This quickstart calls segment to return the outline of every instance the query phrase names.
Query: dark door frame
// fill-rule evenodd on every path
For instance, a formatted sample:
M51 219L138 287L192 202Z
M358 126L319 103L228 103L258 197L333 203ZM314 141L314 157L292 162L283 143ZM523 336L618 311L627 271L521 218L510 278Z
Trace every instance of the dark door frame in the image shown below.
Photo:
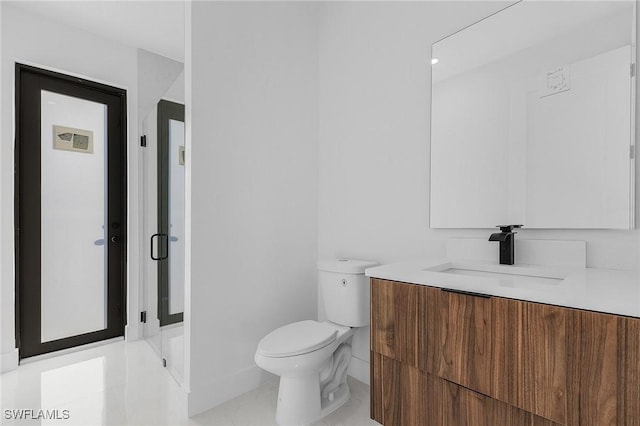
M15 178L14 195L15 269L15 323L16 343L20 359L120 336L124 336L127 314L126 298L127 220L127 109L126 90L88 80L22 64L15 63L15 155L14 172ZM22 108L31 101L23 84L26 80L36 81L40 84L46 84L54 91L86 99L94 97L96 101L107 99L110 104L119 108L120 114L108 116L108 144L117 148L108 150L109 164L119 164L116 173L109 173L108 187L119 189L117 202L109 193L107 245L114 236L119 247L117 258L108 257L108 272L118 271L120 286L108 294L107 329L38 344L25 339L23 331L26 325L32 329L41 322L40 309L30 308L32 312L25 312L22 306L22 283L35 279L41 284L41 273L39 261L26 265L22 238L29 238L31 248L37 242L39 247L40 228L35 232L27 233L24 227L25 219L33 223L35 216L40 217L40 200L23 200L22 190L29 183L40 191L40 164L37 171L25 167L25 159L29 152L23 139L39 138L40 126L34 129L23 122ZM31 289L40 302L40 285L37 290ZM112 223L114 215L118 225ZM36 154L39 160L39 150Z
M184 105L162 99L159 101L157 110L158 158L157 174L158 178L158 194L157 198L158 206L158 236L163 237L159 239L165 246L164 253L158 258L158 318L161 326L183 322L183 312L170 314L169 303L169 255L168 244L170 244L169 203L170 196L169 185L170 155L169 132L169 119L185 122L185 109Z

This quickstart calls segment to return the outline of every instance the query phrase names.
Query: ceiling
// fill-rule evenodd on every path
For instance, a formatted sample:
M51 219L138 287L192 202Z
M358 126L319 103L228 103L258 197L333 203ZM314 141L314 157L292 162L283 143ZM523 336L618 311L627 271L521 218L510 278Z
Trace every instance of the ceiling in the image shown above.
M58 1L54 0L44 1L21 0L9 1L2 0L4 4L9 4L56 21L135 48L141 48L184 63L184 32L185 1L141 0L84 1Z

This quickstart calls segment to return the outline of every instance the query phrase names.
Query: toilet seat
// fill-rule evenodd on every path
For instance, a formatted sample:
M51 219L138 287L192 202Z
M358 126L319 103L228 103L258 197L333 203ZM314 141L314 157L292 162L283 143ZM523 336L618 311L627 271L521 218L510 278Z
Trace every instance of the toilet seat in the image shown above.
M258 353L266 357L279 358L300 355L312 352L322 348L332 343L336 340L339 329L328 323L307 320L289 324L279 328L266 335L260 342L258 346Z

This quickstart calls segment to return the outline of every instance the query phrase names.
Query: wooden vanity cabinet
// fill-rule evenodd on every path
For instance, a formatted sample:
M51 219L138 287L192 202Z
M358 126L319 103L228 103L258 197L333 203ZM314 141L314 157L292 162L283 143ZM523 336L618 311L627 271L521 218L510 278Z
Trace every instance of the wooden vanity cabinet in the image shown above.
M371 288L371 347L372 351L436 375L480 392L489 393L492 381L491 368L491 299L475 297L442 291L431 287L380 280L373 280Z
M439 377L486 395L491 395L494 375L493 354L493 316L491 299L482 297L443 291L439 289L431 289L426 306L427 311L431 313L428 319L432 325L432 334L427 336L426 346L430 349L431 357L428 357L426 370Z
M493 334L491 343L494 349L492 357L494 369L492 373L494 380L490 395L505 402L561 424L567 424L567 325L572 312L565 308L493 297L491 300L493 308L492 326Z
M426 286L371 279L371 417L384 425L520 425L640 425L640 320L495 297L488 298L451 292Z
M584 426L619 425L640 426L640 319L575 310L573 314L568 330L570 352L568 366L568 424Z
M371 286L371 345L372 351L396 360L407 363L415 367L424 366L426 362L428 347L426 346L428 331L427 326L432 323L432 319L427 317L428 311L425 307L427 303L427 295L438 291L433 288L389 281L375 280Z
M372 377L376 378L371 387L371 418L384 425L405 426L431 425L436 426L557 426L558 424L503 402L445 380L409 365L373 352L371 356Z

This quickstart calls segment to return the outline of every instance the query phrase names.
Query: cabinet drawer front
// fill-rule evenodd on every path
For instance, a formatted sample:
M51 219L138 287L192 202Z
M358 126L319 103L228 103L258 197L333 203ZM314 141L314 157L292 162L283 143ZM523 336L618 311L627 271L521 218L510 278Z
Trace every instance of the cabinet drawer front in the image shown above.
M567 319L570 313L563 308L505 299L495 298L493 313L494 337L494 370L493 396L535 414L562 424L566 424L567 406Z
M410 426L429 425L438 425L442 424L439 418L434 417L435 413L433 407L434 402L438 400L434 395L434 378L420 370L407 364L372 352L371 357L373 375L371 382L371 418L384 425Z
M428 339L428 332L426 328L428 323L427 293L436 290L423 286L371 279L371 320L370 331L372 351L397 360L405 362L415 367L424 364L423 358L427 352L426 343Z
M598 426L615 425L636 426L640 425L640 320L590 312L574 311L569 334L571 346L569 377L569 425Z
M492 299L441 291L433 294L428 301L430 310L435 313L435 317L429 318L433 323L433 338L429 338L427 345L433 345L436 351L433 359L434 363L432 367L427 369L440 377L487 395L491 395L493 343L492 320Z
M396 360L372 352L371 362L373 375L371 381L371 418L386 426L559 426L558 424L508 404L473 391Z

